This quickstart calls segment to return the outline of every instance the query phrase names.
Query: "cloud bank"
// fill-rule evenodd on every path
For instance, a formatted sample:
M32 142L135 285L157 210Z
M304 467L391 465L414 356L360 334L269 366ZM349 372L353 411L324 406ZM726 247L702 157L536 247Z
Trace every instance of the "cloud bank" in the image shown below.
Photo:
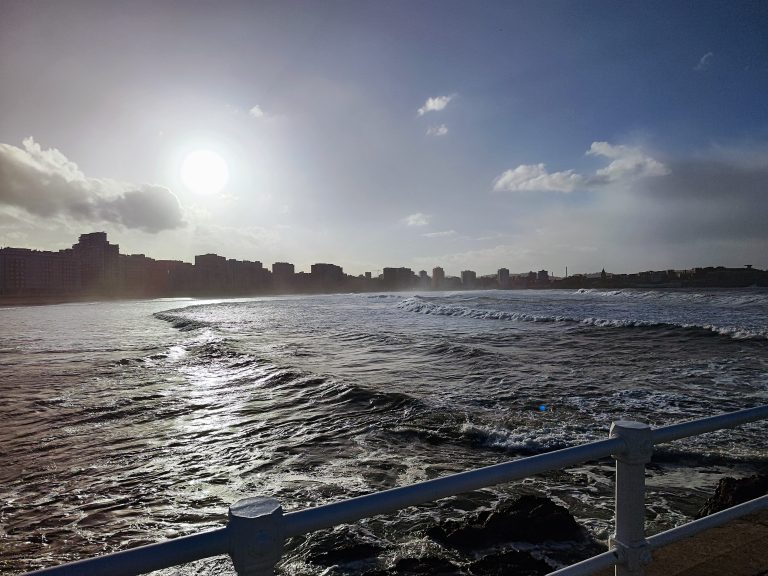
M0 143L0 205L19 207L31 214L45 218L58 217L93 223L110 223L151 233L179 228L185 225L181 207L175 195L165 187L154 185L138 185L106 179L89 178L79 170L78 166L57 149L44 149L30 137L23 140L23 149L8 144Z
M506 170L494 180L493 191L500 192L539 191L572 192L576 189L588 186L597 186L639 178L669 175L670 171L668 167L645 153L641 148L622 145L615 145L602 141L594 141L586 154L610 159L608 166L598 169L594 174L588 175L579 174L574 169L549 173L544 164L522 164L513 169Z

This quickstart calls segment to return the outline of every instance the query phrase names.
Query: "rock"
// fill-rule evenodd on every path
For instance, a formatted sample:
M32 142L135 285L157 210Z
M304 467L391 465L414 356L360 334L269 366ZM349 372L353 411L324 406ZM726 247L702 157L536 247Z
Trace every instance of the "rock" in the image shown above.
M381 552L385 550L385 546L375 541L368 535L340 530L336 530L323 534L316 534L312 547L313 551L305 558L312 563L327 566L356 562L369 559L374 560Z
M462 572L459 566L446 559L434 556L428 556L420 558L400 558L390 572L392 575L415 576L429 575L436 576L460 576Z
M528 552L512 550L508 550L501 553L487 556L470 564L469 571L473 576L506 576L512 574L516 576L537 576L547 574L552 571L552 567L542 560L536 559Z
M755 475L755 476L739 479L728 477L722 478L717 485L714 495L707 500L697 514L697 519L723 510L758 497L768 494L768 475Z
M547 498L525 495L509 503L501 503L495 510L482 512L465 522L449 521L430 529L426 535L441 543L457 549L480 549L511 541L538 542L548 541L581 540L584 536L582 530L567 509L554 503Z
M331 566L339 564L354 562L370 558L374 558L385 549L380 546L369 543L359 543L351 545L317 553L311 556L310 560L314 563L326 566Z

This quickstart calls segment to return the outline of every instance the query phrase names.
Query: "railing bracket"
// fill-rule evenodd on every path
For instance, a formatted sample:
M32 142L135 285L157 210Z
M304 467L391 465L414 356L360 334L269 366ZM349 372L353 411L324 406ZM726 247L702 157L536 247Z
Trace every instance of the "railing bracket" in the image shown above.
M265 497L252 497L239 500L229 508L229 521L227 529L229 534L229 553L238 576L270 576L274 574L275 566L282 556L285 542L285 524L282 507L277 500Z

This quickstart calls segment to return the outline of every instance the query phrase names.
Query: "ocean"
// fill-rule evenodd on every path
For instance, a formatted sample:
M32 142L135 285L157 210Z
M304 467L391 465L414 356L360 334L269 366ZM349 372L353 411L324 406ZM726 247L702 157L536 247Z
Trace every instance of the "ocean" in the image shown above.
M607 437L611 420L630 419L661 425L768 403L768 289L732 290L562 290L313 295L227 300L163 300L83 303L0 309L0 571L12 574L224 525L228 504L247 496L272 496L290 511ZM391 566L401 558L442 557L458 562L456 554L429 539L427 528L440 520L457 519L522 494L542 494L567 507L595 539L606 539L611 529L613 477L611 461L590 463L292 540L279 570L286 574L343 574ZM658 447L648 473L648 530L655 533L691 518L723 475L749 475L768 466L767 424L758 423ZM322 553L350 542L367 543L380 552L350 565L329 566ZM163 572L167 574L234 574L228 559L218 558Z

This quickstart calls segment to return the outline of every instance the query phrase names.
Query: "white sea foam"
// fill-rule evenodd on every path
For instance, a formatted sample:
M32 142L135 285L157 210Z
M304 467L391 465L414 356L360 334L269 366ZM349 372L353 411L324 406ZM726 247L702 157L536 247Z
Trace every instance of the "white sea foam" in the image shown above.
M496 303L520 307L524 310L505 310L472 307L456 302L456 298L429 299L413 296L400 301L396 306L403 310L420 314L493 320L544 323L577 323L581 325L602 328L669 328L705 330L735 339L768 339L768 330L755 321L755 326L749 325L753 320L748 308L757 297L718 296L718 301L707 300L706 305L693 307L689 303L702 298L711 298L706 294L690 293L674 296L680 300L648 305L637 302L636 296L645 300L663 298L655 292L635 292L630 302L625 305L605 306L599 301L591 307L577 300L557 300L534 302L530 299L508 300L501 299ZM594 297L627 295L625 291L614 291L610 292L581 289L576 294L589 296L594 301ZM745 325L732 325L734 317ZM737 316L736 306L741 306ZM684 299L689 305L683 306Z
M461 433L473 439L481 445L515 452L536 453L592 441L599 439L597 435L560 425L537 427L521 427L513 429L509 429L483 425L468 421L461 426Z

